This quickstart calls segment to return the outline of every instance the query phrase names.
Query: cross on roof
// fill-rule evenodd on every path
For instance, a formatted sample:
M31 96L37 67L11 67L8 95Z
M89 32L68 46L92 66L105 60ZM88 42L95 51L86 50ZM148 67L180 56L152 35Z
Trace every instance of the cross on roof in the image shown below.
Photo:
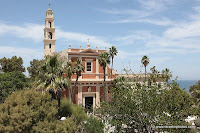
M49 2L48 6L49 4L49 9L51 5Z
M89 45L89 40L90 40L88 37L87 41L88 39L88 43Z

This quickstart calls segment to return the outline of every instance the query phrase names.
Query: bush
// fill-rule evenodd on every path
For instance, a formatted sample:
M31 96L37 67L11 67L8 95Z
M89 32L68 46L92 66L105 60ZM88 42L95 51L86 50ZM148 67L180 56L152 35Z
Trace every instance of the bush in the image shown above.
M103 133L104 125L101 121L93 117L89 117L87 120L86 124L84 126L86 127L84 127L86 132L91 133Z
M72 108L72 103L70 103L70 101L66 99L62 99L61 101L60 114L61 117L67 117L71 116L73 111Z
M45 133L55 132L58 133L64 132L65 133L75 133L77 127L75 122L70 118L69 117L64 121L53 121L49 122L47 121L39 122L37 126L34 126L32 131L34 132Z
M77 124L77 125L81 123L85 118L86 120L87 115L86 114L83 110L81 106L71 103L70 101L66 99L62 99L61 102L61 107L60 109L61 117L73 117L75 121Z
M34 90L20 90L22 91L15 92L10 95L5 101L3 104L0 104L0 131L1 133L10 132L19 132L17 133L26 132L71 132L69 133L75 132L77 127L77 123L79 123L84 119L86 118L86 115L80 107L73 105L67 101L63 100L62 101L62 107L61 112L67 116L75 116L73 117L69 117L64 121L57 120L56 113L57 115L57 101L55 100L51 100L51 96L48 94L43 94ZM65 110L68 108L69 106L69 110Z
M78 105L74 105L73 107L72 105L72 117L74 117L77 124L79 124L84 120L88 117L87 116L85 112L83 111L82 107Z

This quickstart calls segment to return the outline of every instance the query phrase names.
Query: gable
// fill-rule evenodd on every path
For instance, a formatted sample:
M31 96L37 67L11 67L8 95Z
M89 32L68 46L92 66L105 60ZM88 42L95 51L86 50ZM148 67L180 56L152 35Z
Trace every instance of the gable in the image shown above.
M94 50L90 49L86 49L80 52L81 53L92 53L99 54Z

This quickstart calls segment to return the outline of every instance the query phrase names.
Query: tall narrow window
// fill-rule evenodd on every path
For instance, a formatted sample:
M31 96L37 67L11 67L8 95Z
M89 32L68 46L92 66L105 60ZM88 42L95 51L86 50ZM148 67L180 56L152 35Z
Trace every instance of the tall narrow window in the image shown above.
M51 44L49 44L49 49L51 49Z
M48 39L52 39L52 34L53 33L49 32Z
M86 71L91 72L92 70L92 62L86 62Z
M49 28L51 28L51 22L49 22Z

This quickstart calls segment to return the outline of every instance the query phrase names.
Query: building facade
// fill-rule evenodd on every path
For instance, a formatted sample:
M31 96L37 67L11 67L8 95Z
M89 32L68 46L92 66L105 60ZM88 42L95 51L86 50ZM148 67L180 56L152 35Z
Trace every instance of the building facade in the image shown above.
M98 57L102 52L106 52L108 50L99 50L96 46L96 49L92 49L90 48L90 44L88 42L87 48L83 49L82 49L80 45L80 48L71 48L71 45L69 45L69 48L58 53L59 57L64 57L66 61L72 62L72 66L79 58L85 68L84 72L81 73L81 75L78 80L77 88L74 87L76 79L76 75L72 75L71 83L72 89L75 89L75 94L74 98L75 103L83 106L87 108L98 107L103 98L104 88L104 76L103 67L100 66L98 61ZM49 8L46 12L45 24L44 33L44 56L51 55L55 54L55 31L54 24L53 11ZM111 84L111 70L108 65L106 68L106 85L108 88ZM63 93L64 98L65 97L69 97L69 91L67 87ZM114 72L112 78L115 78L115 74ZM110 95L108 92L108 96Z

